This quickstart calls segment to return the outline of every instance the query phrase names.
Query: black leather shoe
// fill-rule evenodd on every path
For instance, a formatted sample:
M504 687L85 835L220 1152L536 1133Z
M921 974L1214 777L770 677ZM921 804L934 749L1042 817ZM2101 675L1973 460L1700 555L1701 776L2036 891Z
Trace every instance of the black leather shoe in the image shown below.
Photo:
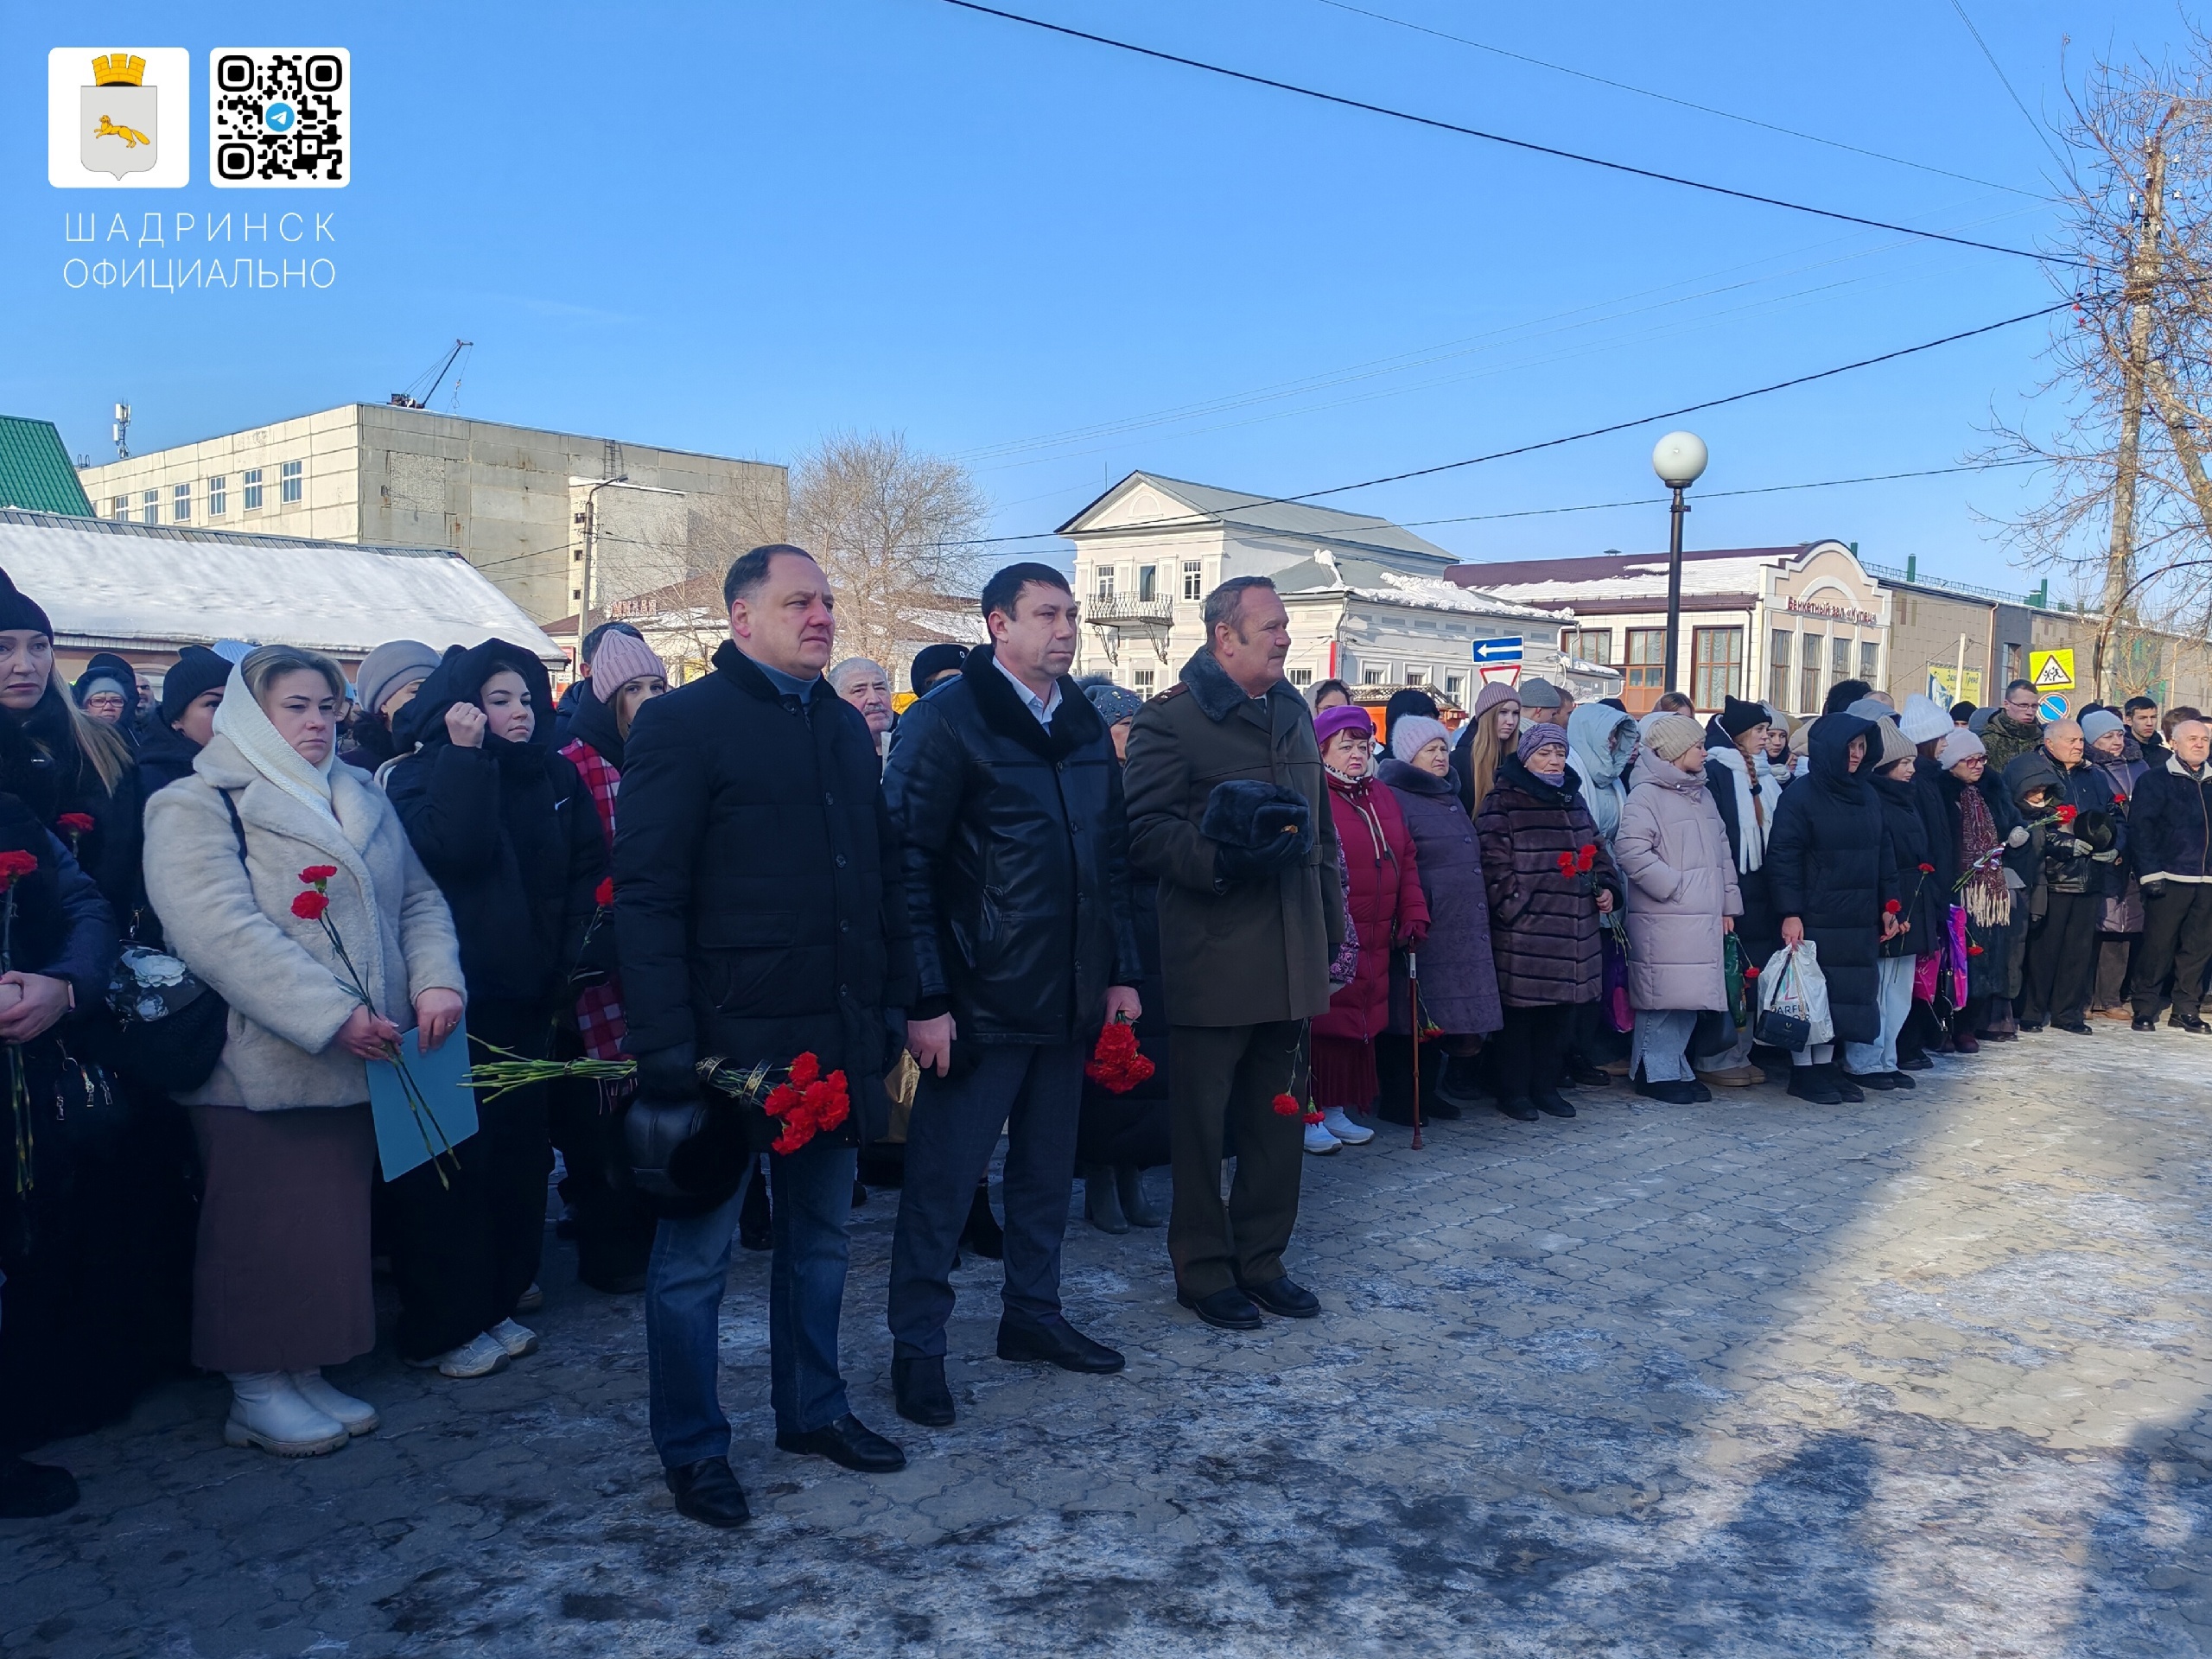
M893 1376L896 1409L900 1416L927 1427L949 1427L956 1421L956 1408L945 1379L942 1356L893 1359Z
M1635 1093L1641 1096L1656 1099L1668 1104L1682 1105L1699 1103L1698 1096L1694 1093L1690 1084L1681 1081L1662 1080L1659 1082L1638 1081L1632 1085Z
M1540 1111L1556 1117L1571 1118L1577 1116L1576 1107L1555 1089L1536 1091L1530 1098Z
M1249 1331L1262 1329L1264 1323L1258 1308L1244 1291L1233 1286L1199 1299L1179 1288L1177 1299L1180 1306L1193 1312L1204 1323L1224 1330Z
M2139 1015L2133 1018L2130 1027L2134 1031L2139 1032L2154 1031L2157 1027L2157 1023L2154 1018L2147 1018Z
M1000 1360L1048 1363L1077 1374L1105 1375L1121 1371L1127 1363L1121 1353L1080 1333L1063 1319L1040 1324L1002 1317L997 1333L996 1353Z
M1280 1317L1301 1319L1316 1317L1320 1311L1320 1302L1313 1292L1298 1284L1286 1275L1264 1283L1240 1283L1239 1288L1257 1306Z
M1612 1080L1611 1076L1601 1069L1575 1058L1570 1058L1564 1067L1565 1081L1573 1086L1589 1088L1609 1087Z
M1541 1115L1535 1103L1525 1096L1498 1101L1498 1109L1504 1115L1517 1121L1535 1122Z
M2093 1034L2092 1029L2086 1022L2081 1021L2058 1022L2055 1028L2072 1034L2083 1035Z
M2045 1027L2044 1022L2023 1020L2018 1023L2017 1031L2019 1035L2040 1033Z
M1864 1090L1870 1090L1879 1092L1889 1092L1897 1087L1891 1072L1884 1071L1870 1074L1847 1072L1841 1074L1843 1081Z
M1916 1081L1910 1075L1901 1069L1889 1074L1891 1087L1896 1090L1909 1090L1916 1089Z
M1829 1083L1843 1103L1858 1103L1864 1101L1865 1095L1853 1077L1845 1072L1840 1065L1832 1063L1823 1069L1827 1072Z
M1933 1062L1925 1052L1900 1055L1898 1065L1899 1070L1905 1071L1916 1071L1933 1069Z
M775 1438L778 1449L795 1453L823 1456L855 1472L886 1473L902 1469L907 1461L902 1450L894 1443L870 1430L849 1412L830 1425L804 1433L788 1434L779 1432Z
M752 1518L745 1496L726 1459L716 1457L665 1470L665 1480L679 1513L704 1524L724 1529L741 1527Z
M1423 1115L1425 1119L1432 1121L1452 1121L1459 1119L1464 1116L1461 1106L1443 1097L1440 1091L1435 1098L1424 1105Z
M2201 1017L2174 1015L2169 1022L2175 1027L2194 1034L2203 1034L2212 1028Z

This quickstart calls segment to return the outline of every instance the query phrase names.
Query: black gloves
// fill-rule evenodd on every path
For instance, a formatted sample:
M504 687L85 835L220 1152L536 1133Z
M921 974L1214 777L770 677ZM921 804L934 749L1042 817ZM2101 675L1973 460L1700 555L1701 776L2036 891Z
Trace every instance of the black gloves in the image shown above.
M1304 859L1313 850L1313 833L1310 804L1303 795L1288 788L1252 780L1230 780L1217 785L1210 795L1200 827L1200 834L1217 842L1216 872L1217 883L1230 885L1264 879Z
M2152 879L2141 881L2139 890L2145 899L2154 900L2162 899L2167 889L2167 884L2164 879Z

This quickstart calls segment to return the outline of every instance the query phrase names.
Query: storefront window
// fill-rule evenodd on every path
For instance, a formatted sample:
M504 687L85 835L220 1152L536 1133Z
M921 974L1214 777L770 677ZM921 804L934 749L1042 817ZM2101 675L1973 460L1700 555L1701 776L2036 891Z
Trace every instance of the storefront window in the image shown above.
M1797 706L1797 712L1810 714L1819 711L1823 696L1821 676L1824 641L1822 636L1808 632L1803 638L1800 662L1800 693Z
M1717 711L1722 708L1726 698L1737 694L1743 664L1744 630L1740 627L1698 627L1693 632L1693 657L1690 694L1694 705L1700 711Z
M1793 639L1790 631L1775 630L1770 636L1770 670L1765 698L1777 709L1787 711L1791 707L1789 678Z

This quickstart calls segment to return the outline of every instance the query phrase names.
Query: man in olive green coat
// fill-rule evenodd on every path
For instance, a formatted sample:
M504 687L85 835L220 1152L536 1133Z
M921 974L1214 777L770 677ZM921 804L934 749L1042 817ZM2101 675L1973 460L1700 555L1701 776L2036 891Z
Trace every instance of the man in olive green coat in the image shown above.
M1325 1009L1332 991L1327 967L1343 937L1340 859L1310 710L1281 671L1290 642L1286 609L1270 581L1238 576L1208 595L1204 612L1210 643L1185 664L1178 683L1137 713L1128 738L1124 781L1132 869L1159 882L1159 920L1170 1032L1173 1192L1168 1240L1181 1303L1222 1329L1258 1329L1262 1306L1285 1317L1313 1317L1319 1301L1286 1275L1281 1258L1294 1226L1304 1154L1301 1119L1275 1111L1274 1097L1289 1090L1306 1021ZM1200 833L1217 786L1240 780L1274 785L1304 797L1312 824L1306 851L1288 862L1230 846ZM1225 1210L1219 1197L1225 1125L1232 1125L1238 1167Z

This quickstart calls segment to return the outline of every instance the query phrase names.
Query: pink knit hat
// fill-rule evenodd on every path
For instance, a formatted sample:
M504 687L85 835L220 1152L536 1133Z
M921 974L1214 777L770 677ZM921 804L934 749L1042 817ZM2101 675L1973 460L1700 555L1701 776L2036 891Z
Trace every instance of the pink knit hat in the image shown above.
M661 658L639 637L616 630L610 630L601 639L590 662L590 678L600 687L610 690L634 679L648 676L666 678L666 668Z

